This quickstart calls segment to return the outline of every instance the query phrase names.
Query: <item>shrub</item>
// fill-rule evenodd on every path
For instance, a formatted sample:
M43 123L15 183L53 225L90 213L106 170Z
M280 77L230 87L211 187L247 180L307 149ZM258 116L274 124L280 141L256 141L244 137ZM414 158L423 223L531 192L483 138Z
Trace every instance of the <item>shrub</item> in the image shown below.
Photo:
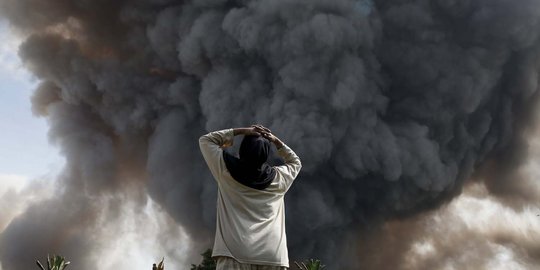
M192 264L191 270L215 270L216 268L216 263L214 259L212 257L212 251L211 249L207 249L204 253L200 254L203 256L203 260L201 264L200 265L196 265Z
M46 268L41 264L39 260L36 260L36 264L43 270L62 270L66 268L70 263L70 262L65 260L65 258L58 255L52 257L51 259L48 254L47 259L47 268Z
M304 270L321 270L325 268L325 265L322 265L321 261L319 260L310 259L309 261L298 263L299 262L294 262L299 269Z

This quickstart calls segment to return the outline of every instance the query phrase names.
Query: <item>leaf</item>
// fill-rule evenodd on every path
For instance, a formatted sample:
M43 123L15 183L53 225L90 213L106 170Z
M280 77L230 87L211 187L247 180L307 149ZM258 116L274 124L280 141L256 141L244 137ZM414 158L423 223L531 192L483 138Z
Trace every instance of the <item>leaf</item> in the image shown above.
M55 270L59 270L61 269L60 267L63 261L63 260L59 255L55 255L57 256L54 256L53 262L54 268Z
M38 261L40 260L36 260L37 265L43 270L45 270L44 266Z

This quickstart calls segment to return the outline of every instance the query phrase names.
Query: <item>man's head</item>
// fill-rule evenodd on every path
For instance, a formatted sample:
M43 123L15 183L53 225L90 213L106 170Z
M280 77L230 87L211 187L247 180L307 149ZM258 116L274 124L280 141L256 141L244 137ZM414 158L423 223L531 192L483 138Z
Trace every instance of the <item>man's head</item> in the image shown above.
M272 182L275 177L276 173L275 169L266 163L266 161L270 153L271 146L270 141L262 136L256 135L245 135L239 148L239 158L236 157L230 154L226 151L223 151L223 157L227 168L232 177L237 181L244 185L255 189L262 190L268 187Z
M260 166L267 161L270 152L271 144L267 139L261 136L256 136L250 135L244 137L240 146L239 152L239 156L242 161L247 163L253 166Z

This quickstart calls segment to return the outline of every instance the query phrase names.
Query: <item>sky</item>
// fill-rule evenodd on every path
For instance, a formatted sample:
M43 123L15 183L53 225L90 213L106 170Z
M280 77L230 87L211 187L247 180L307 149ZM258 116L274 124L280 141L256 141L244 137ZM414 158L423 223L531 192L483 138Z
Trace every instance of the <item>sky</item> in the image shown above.
M8 187L22 188L26 183L32 179L55 175L63 165L64 162L57 148L49 144L47 136L47 126L46 119L37 117L32 114L30 100L36 81L23 67L17 55L17 49L22 39L12 34L5 21L0 21L0 38L3 42L0 45L0 152L0 193Z

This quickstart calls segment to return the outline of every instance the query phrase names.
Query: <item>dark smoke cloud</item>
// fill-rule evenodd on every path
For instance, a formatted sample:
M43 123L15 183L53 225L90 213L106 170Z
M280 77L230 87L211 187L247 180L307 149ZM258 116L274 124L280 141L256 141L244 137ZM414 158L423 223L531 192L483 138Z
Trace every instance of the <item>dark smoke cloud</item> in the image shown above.
M524 154L511 147L523 143L522 132L538 89L540 2L532 0L457 0L453 1L403 0L380 1L358 0L235 0L170 1L166 0L100 1L68 0L46 2L35 0L0 0L0 12L20 31L30 36L19 49L23 62L41 81L33 97L34 111L50 119L50 136L68 159L57 199L32 207L8 226L1 236L1 245L11 247L0 252L3 268L24 269L29 254L46 254L52 248L70 256L79 269L91 269L84 254L93 248L92 230L99 230L99 223L88 216L101 216L103 208L118 209L127 200L143 206L148 193L192 236L194 255L212 242L216 187L198 153L196 138L208 130L259 123L266 124L296 150L304 162L304 170L287 198L289 243L292 258L320 257L336 268L344 237L357 229L374 226L389 217L401 217L434 208L461 192L463 182L488 159L499 165L499 156L510 155L512 162ZM16 237L42 228L52 235L63 235L60 239ZM50 213L69 224L56 226L57 219L42 219L43 213Z

